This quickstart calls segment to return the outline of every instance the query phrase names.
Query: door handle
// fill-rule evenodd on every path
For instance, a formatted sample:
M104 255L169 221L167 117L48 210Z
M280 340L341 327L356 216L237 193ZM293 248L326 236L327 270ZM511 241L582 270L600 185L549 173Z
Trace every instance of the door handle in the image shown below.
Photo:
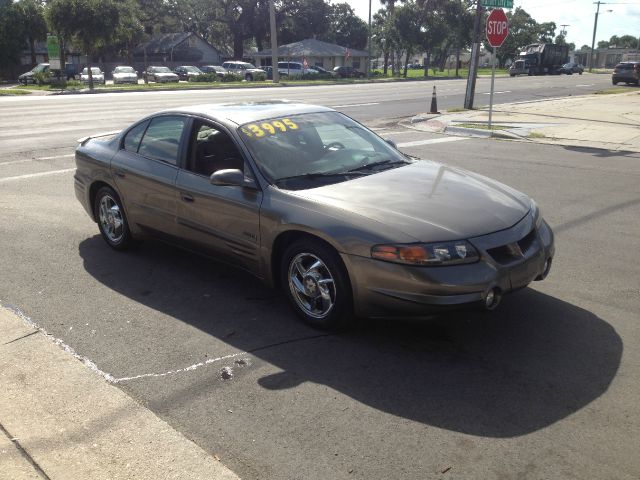
M119 176L117 177L124 178L125 176L125 172L124 170L118 169L117 168L113 170L114 175Z
M185 193L181 193L181 198L183 201L191 203L194 202L194 197L190 195Z

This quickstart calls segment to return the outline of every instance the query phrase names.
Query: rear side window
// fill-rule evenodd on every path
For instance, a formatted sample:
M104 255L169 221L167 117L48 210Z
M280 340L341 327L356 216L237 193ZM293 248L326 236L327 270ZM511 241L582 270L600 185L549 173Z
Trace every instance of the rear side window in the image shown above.
M178 116L164 116L153 118L143 137L139 147L139 154L157 159L173 165L178 165L178 156L180 141L186 122L186 118Z
M132 128L126 135L124 141L124 149L128 151L137 153L141 138L149 123L150 122L146 121Z

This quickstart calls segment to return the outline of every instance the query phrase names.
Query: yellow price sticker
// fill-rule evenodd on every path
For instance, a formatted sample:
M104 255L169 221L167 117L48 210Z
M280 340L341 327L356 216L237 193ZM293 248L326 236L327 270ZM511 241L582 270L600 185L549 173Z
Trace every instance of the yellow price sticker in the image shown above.
M278 133L283 133L289 130L296 130L300 128L296 123L286 117L285 119L273 120L265 122L248 124L240 129L243 134L250 138L260 138L269 135L274 135Z

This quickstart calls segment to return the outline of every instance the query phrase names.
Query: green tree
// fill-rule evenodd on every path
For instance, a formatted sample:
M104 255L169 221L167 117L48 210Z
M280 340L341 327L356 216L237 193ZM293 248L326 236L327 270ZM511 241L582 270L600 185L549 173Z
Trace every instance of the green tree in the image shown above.
M10 0L0 0L0 68L8 67L19 63L22 50L24 46L25 33L24 24L19 6Z
M37 41L42 41L46 40L47 31L47 27L44 15L44 8L42 2L35 0L19 0L16 4L20 10L27 40L30 50L32 64L36 64L36 58L35 45Z
M366 23L356 15L351 6L347 3L339 3L330 6L331 10L329 17L329 26L326 34L319 36L323 40L356 49L366 49L368 38L368 27Z
M66 38L70 38L83 49L87 56L87 65L89 76L89 87L93 90L93 79L91 69L93 55L113 39L119 26L120 12L114 0L52 0L46 12L47 19L54 30L63 34Z
M555 31L557 27L555 22L547 22L538 24L538 40L542 43L553 43L555 35Z

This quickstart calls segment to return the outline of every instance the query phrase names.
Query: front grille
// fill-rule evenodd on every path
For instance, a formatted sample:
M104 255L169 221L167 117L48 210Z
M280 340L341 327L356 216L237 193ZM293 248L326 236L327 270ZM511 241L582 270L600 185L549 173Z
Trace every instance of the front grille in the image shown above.
M525 257L533 245L536 240L536 230L533 229L521 239L516 242L488 249L487 252L498 264L508 264L521 259Z

